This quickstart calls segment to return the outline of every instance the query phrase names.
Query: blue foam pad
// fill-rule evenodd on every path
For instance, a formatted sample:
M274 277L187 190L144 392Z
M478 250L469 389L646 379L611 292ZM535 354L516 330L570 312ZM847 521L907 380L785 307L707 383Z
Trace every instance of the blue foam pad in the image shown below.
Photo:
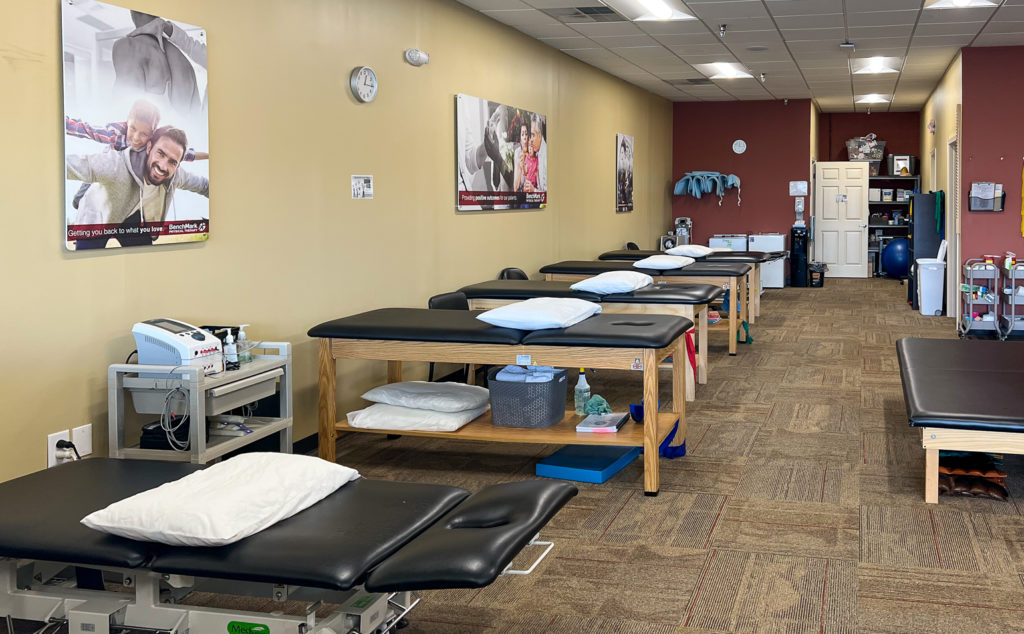
M628 447L595 445L567 445L536 464L536 476L555 478L599 484L604 482L635 459L641 452L639 447Z

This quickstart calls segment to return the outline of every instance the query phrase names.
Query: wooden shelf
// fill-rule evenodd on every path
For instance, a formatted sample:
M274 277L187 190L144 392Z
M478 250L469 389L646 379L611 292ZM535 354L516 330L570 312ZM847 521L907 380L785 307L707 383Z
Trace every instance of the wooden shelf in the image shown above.
M877 175L873 176L869 176L869 180L899 180L912 181L916 180L920 177L916 175L905 176L899 175L895 176L883 175Z
M549 428L521 428L496 426L492 424L491 411L487 412L455 432L446 432L402 430L368 429L350 427L345 421L338 421L335 426L339 432L360 432L495 442L506 442L536 444L587 445L643 446L643 425L629 421L616 433L576 432L575 427L584 417L576 415L573 410L568 410L562 421ZM658 413L658 444L667 437L678 418L674 412Z
M911 204L911 201L869 201L868 205L907 205Z

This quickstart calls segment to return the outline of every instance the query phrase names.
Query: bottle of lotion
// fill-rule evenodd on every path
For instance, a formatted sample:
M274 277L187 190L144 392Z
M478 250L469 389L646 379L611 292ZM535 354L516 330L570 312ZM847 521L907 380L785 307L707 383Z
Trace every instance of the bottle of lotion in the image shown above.
M238 359L237 346L233 335L230 328L229 329L224 341L223 353L224 355L226 369L238 369Z

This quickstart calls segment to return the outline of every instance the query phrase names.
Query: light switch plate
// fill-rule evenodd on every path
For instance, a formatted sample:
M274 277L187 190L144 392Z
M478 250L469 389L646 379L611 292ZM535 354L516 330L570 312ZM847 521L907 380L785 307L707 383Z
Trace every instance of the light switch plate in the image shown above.
M84 457L94 452L93 451L92 424L87 424L72 429L72 440L80 456Z

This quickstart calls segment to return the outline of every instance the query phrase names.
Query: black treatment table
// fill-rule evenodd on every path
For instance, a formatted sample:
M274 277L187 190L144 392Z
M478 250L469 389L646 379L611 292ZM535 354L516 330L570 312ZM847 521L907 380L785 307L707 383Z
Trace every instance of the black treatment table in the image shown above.
M539 480L514 482L486 487L477 493L446 485L405 483L358 478L307 509L241 541L220 547L179 547L132 540L93 530L80 523L81 517L110 504L205 468L200 465L164 461L97 458L66 463L0 484L0 508L15 510L0 517L0 570L8 583L18 560L33 560L85 567L126 571L153 585L162 575L175 574L240 582L271 583L343 592L363 585L370 593L485 586L493 581L538 532L578 491L566 482ZM0 606L22 606L23 611L41 610L33 597L22 600L12 596L18 589L0 582ZM141 592L133 609L145 616L161 615L161 607L146 604L145 592ZM112 592L117 601L131 600L132 594ZM17 618L42 618L37 613Z
M735 289L728 320L720 327L729 331L729 355L737 354L737 335L740 325L739 307L743 308L747 322L753 325L755 317L750 297L747 292L753 267L750 263L734 262L697 262L685 267L665 270L635 268L630 261L599 260L595 261L564 261L543 266L540 270L548 281L563 281L574 282L606 272L627 270L646 273L652 277L657 284L708 284ZM720 328L710 327L712 331Z
M788 257L788 251L772 251L768 252L756 251L715 251L706 256L693 258L698 262L712 261L735 262L747 263L752 265L750 297L753 307L752 314L756 317L760 317L761 268L764 264ZM598 260L627 261L638 261L656 255L665 255L665 252L653 250L632 250L623 249L604 252L598 256Z
M720 299L724 292L720 287L707 284L658 284L624 293L602 294L573 290L570 282L552 282L540 280L492 280L463 287L458 290L466 295L471 310L488 310L514 302L537 297L561 297L576 298L601 304L603 314L621 313L636 314L666 314L686 317L696 324L697 337L695 354L696 382L707 384L707 338L708 328L707 315L710 304ZM693 374L687 372L686 381L687 400L692 401L696 395Z
M896 343L906 406L910 425L922 429L922 446L926 450L925 471L925 502L938 502L939 450L948 450L1024 454L1024 343L981 340L952 340L905 338Z
M643 425L627 425L615 434L576 433L575 427L581 418L569 410L561 422L547 429L499 427L492 424L489 412L455 432L401 431L402 435L456 438L466 440L552 444L640 446L644 448L644 492L655 496L660 488L659 444L670 435L678 420L678 428L672 447L685 443L685 378L688 368L684 334L694 326L692 320L682 317L657 314L642 315L598 314L567 328L526 331L492 326L475 318L479 311L404 308L385 308L326 322L309 329L309 337L319 338L319 456L334 462L338 432L395 433L391 431L354 428L336 414L337 369L335 360L346 358L388 361L387 383L402 381L401 361L436 361L491 365L520 364L643 371L643 396L646 403L658 402L658 364L672 355L673 412L661 413L655 408L645 408Z

